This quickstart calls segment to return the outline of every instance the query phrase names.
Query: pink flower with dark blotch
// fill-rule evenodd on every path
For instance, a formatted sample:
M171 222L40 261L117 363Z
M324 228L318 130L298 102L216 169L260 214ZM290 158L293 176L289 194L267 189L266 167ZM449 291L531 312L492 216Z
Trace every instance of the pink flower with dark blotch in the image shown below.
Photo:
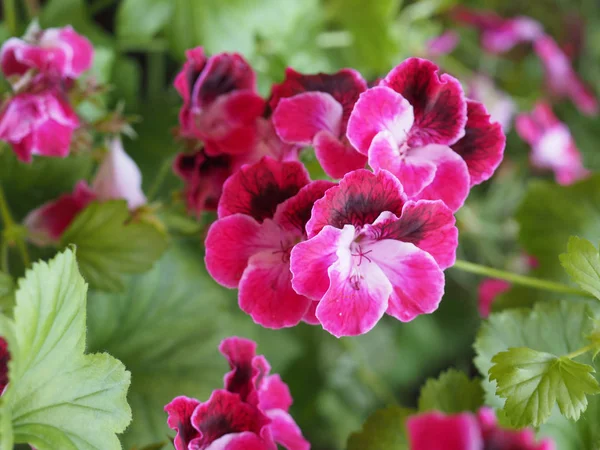
M46 75L72 79L76 78L91 67L93 58L93 47L89 40L76 32L71 26L61 28L51 28L44 30L34 31L23 39L11 38L5 42L0 50L0 65L5 76L24 75L29 69L34 69Z
M2 395L9 381L8 372L8 363L10 360L11 356L8 350L8 344L6 340L2 337L0 337L0 395Z
M11 98L2 108L0 112L0 140L10 143L18 158L24 162L31 162L33 155L40 155L56 157L65 157L69 154L71 140L73 132L80 124L76 114L63 96L55 90L48 89L37 93L21 93Z
M267 157L253 165L245 166L229 178L225 184L218 208L219 219L210 227L206 240L206 269L219 284L231 288L239 288L239 307L251 316L256 323L273 329L297 325L309 308L311 301L292 290L289 264L290 252L293 246L305 239L305 224L309 219L312 206L333 183L324 180L311 182L305 168L298 162L279 162Z
M442 199L454 212L462 206L472 185L480 183L490 177L502 160L505 141L500 125L491 123L484 106L475 101L466 101L460 82L447 74L438 75L438 67L432 62L417 58L409 58L391 71L377 86L368 90L361 95L350 117L348 127L348 139L359 151L368 156L370 166L376 170L385 169L391 172L401 181L408 196L415 199Z
M306 228L309 239L296 245L291 253L292 284L296 292L318 302L316 316L323 328L338 337L362 334L371 330L385 313L403 321L409 321L421 314L431 313L436 310L444 292L444 275L442 270L454 264L458 233L452 211L440 201L422 200L414 201L408 200L400 183L391 173L381 170L375 174L366 170L357 170L346 175L338 185L328 190L323 198L316 201Z
M117 199L126 199L129 209L133 210L145 204L146 198L141 188L142 182L142 176L138 167L135 163L127 154L124 150L120 138L116 137L111 140L109 144L109 150L99 168L92 183L92 189L99 201L103 201Z
M471 78L468 83L468 97L479 102L485 106L489 112L491 122L498 122L505 133L509 131L511 127L512 120L517 111L516 104L508 94L498 89L495 85L492 79L485 75L479 74Z
M483 450L487 449L502 450L556 450L554 442L548 439L536 441L534 429L513 430L503 429L498 426L494 412L489 408L483 407L476 415L468 412L451 415L445 415L437 411L424 413L408 418L406 423L410 450Z
M546 81L549 89L552 94L558 97L569 97L581 112L590 115L596 115L599 109L597 100L592 92L577 75L568 57L551 36L544 35L535 40L534 45L534 49L544 66L546 73Z
M24 220L24 224L29 231L29 239L37 245L44 246L60 241L61 236L80 212L90 203L96 199L96 195L93 190L89 187L85 181L79 181L75 187L73 193L63 194L58 199L50 201L37 208L29 213Z
M460 39L459 34L452 30L449 30L434 38L430 39L427 43L427 51L430 56L434 58L451 53L455 49L459 42Z
M516 120L516 129L521 138L531 146L530 161L534 167L542 169L550 169L554 172L556 181L560 184L567 185L589 176L589 172L583 167L581 155L578 150L567 126L556 118L550 106L546 103L539 102L530 114L520 114Z
M364 167L368 159L353 148L346 138L346 129L351 112L360 94L368 88L366 82L358 72L352 69L343 69L334 74L325 74L303 75L288 67L286 71L286 79L280 84L273 86L269 105L273 113L272 118L276 131L283 141L303 146L313 145L317 159L327 174L333 178L340 178L350 171Z
M508 19L501 17L492 11L473 10L462 6L454 9L454 19L459 22L476 27L481 32L481 39L482 47L487 51L491 53L503 53L509 51L515 46L521 43L532 42L543 34L543 28L541 24L535 20L528 17L521 16Z
M234 53L222 53L206 58L202 46L186 51L187 61L175 80L175 87L185 102L180 111L179 119L182 136L203 140L207 154L215 155L220 153L239 154L251 151L256 144L258 136L256 121L265 111L265 101L257 94L256 75L252 68L241 55Z
M493 302L497 299L497 297L510 289L512 285L507 281L495 279L486 279L479 284L478 295L478 305L479 313L482 318L486 318L489 316Z

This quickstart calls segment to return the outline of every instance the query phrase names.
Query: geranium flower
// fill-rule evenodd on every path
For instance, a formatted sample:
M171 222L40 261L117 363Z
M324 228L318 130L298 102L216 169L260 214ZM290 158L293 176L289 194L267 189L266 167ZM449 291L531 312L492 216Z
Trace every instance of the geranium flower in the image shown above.
M76 114L63 96L58 92L52 89L46 89L40 92L34 93L27 92L16 95L6 102L0 112L0 140L10 143L19 160L26 162L32 162L32 155L40 155L56 157L65 157L69 154L71 140L73 132L80 124Z
M458 7L454 9L454 18L458 21L478 28L481 34L481 39L482 47L487 51L491 53L503 53L508 51L518 44L525 42L532 42L543 34L543 28L540 23L535 20L528 17L522 16L506 19L501 17L492 11L474 10L463 7Z
M490 177L502 160L505 139L499 124L491 123L484 106L474 101L467 101L458 80L446 74L438 76L438 67L433 62L411 57L395 68L375 87L368 90L361 95L350 117L348 127L348 138L355 147L369 158L369 165L375 170L386 169L400 179L408 196L417 199L442 199L454 212L462 206L472 185L480 183Z
M436 37L431 39L426 43L427 49L428 54L433 58L448 54L454 50L458 44L460 39L459 35L453 30L449 30Z
M8 350L8 344L6 340L2 337L0 337L0 395L2 395L9 381L8 374L8 363L10 360L10 354Z
M182 136L193 137L203 140L207 154L215 155L221 153L239 154L248 152L255 146L258 134L256 120L264 111L266 102L257 94L256 77L252 68L241 55L234 53L222 53L206 58L202 46L186 51L187 61L175 80L175 87L184 100L179 117Z
M549 439L536 441L534 430L529 428L520 430L512 430L499 428L493 409L483 407L476 415L468 412L452 415L445 415L437 411L425 413L408 418L406 424L408 432L410 450L483 450L487 449L504 450L520 449L525 450L556 450L555 444Z
M565 52L561 49L553 38L547 35L543 35L534 41L534 49L544 66L546 73L546 82L552 94L558 97L569 97L581 112L590 115L596 115L598 112L598 102L593 93L578 76L572 66L571 62Z
M490 314L492 305L497 298L497 297L510 289L512 284L504 280L493 279L489 278L481 282L478 289L478 305L479 313L482 318L487 318Z
M188 397L177 397L164 408L169 415L168 425L178 433L174 441L176 450L194 450L199 449L218 450L276 450L276 443L289 450L310 450L310 445L303 437L301 431L288 412L293 400L288 387L277 374L269 375L270 365L262 355L256 355L256 342L233 336L222 341L219 350L228 360L231 370L224 378L225 389L215 390L208 401L204 403Z
M586 177L590 173L583 167L581 155L578 150L567 126L556 118L551 108L547 103L538 102L530 114L520 114L516 120L516 129L521 138L531 146L530 160L533 166L542 169L550 169L554 171L556 181L561 184L566 185Z
M316 308L316 317L324 328L337 337L362 334L373 328L385 312L402 321L409 321L421 314L430 313L437 309L444 290L444 275L442 270L454 264L458 233L452 213L442 202L426 200L412 201L408 200L400 183L392 174L384 170L374 174L366 170L358 170L346 175L338 185L328 190L323 198L316 201L306 228L309 240L299 243L292 249L291 258L292 283L296 292L319 302Z
M325 180L311 182L305 168L299 162L278 162L266 157L254 165L245 166L229 178L225 184L218 208L219 219L209 229L206 241L206 267L214 279L222 285L231 288L239 287L239 307L251 316L255 322L267 327L274 328L293 326L299 323L309 308L311 301L292 289L289 262L291 248L305 238L305 224L309 219L312 206L333 184Z
M471 78L468 83L468 94L470 98L483 104L489 112L491 121L499 123L505 133L509 131L511 127L511 122L517 111L516 105L510 96L496 87L492 79L485 75L479 74Z
M315 150L315 155L326 173L333 178L340 178L350 171L364 167L367 161L366 157L355 150L346 138L346 130L351 111L360 94L368 88L366 82L357 71L350 69L343 69L334 74L303 75L288 67L286 71L286 79L280 84L273 86L269 105L273 113L272 119L278 134L284 142L306 146L312 145Z
M71 26L61 28L51 28L44 30L34 29L21 39L17 38L10 38L3 44L0 50L0 65L5 76L24 75L29 69L34 69L46 75L57 76L64 78L76 78L91 67L93 56L93 47L87 38L77 33Z

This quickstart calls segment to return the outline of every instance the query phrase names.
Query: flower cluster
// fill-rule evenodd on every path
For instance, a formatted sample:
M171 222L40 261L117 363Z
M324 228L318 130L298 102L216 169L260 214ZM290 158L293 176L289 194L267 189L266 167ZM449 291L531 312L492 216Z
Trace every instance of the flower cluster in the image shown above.
M206 58L200 48L188 51L188 60L175 83L185 102L180 113L180 134L195 149L178 156L174 170L186 182L185 197L190 212L216 208L218 217L206 237L206 267L215 280L224 286L239 289L239 306L257 323L270 328L290 327L302 321L319 325L336 336L358 335L369 331L385 313L405 322L436 309L444 292L444 270L454 262L458 236L452 213L462 206L472 186L489 179L502 160L505 141L500 124L494 123L481 103L467 99L458 80L447 74L439 74L435 63L414 57L404 61L371 88L356 70L344 69L334 74L303 75L289 68L283 82L276 85L260 110L253 72L238 54L221 54ZM311 145L324 172L340 182L312 181L298 158L299 151Z
M288 411L292 403L292 398L288 387L277 374L270 375L270 365L262 355L256 355L256 345L253 341L236 337L231 337L222 341L219 350L228 360L231 370L224 378L224 388L213 391L209 399L204 402L184 396L177 397L164 407L168 415L168 426L177 431L174 443L176 450L276 450L278 444L289 450L310 450L310 445L303 437L301 431Z
M30 163L33 155L64 157L68 155L74 130L79 127L80 121L70 103L68 95L74 80L91 66L94 48L86 38L78 34L70 27L41 30L34 24L22 39L12 38L6 41L0 50L0 67L13 86L14 94L0 109L0 140L10 143L19 160Z

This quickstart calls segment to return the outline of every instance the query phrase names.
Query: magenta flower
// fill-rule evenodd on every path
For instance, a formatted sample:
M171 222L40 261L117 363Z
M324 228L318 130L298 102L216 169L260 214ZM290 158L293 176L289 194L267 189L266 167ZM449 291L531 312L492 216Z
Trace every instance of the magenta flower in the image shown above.
M491 122L483 104L466 99L458 80L446 74L439 76L437 66L432 62L417 58L409 58L391 71L377 86L368 90L361 95L350 117L348 127L348 139L359 151L368 156L370 166L376 170L385 168L401 180L407 195L415 199L442 199L454 212L463 205L471 186L489 179L502 160L505 141L500 125Z
M76 114L63 96L55 90L48 89L37 93L21 93L11 98L2 108L0 112L0 140L10 143L18 158L24 162L31 162L33 155L40 155L56 157L66 157L69 153L71 140L73 132L80 124Z
M79 213L90 203L96 199L96 195L85 181L79 181L75 187L73 193L64 194L57 199L46 203L29 213L24 220L24 224L29 231L29 239L37 245L43 246L58 242L64 232Z
M547 103L539 102L530 114L520 114L516 120L516 129L521 138L527 142L531 147L530 161L534 167L542 169L550 169L554 172L556 181L561 184L566 185L589 176L589 172L583 167L581 155L578 150L567 126L558 120Z
M8 344L6 340L2 337L0 337L0 395L2 395L7 385L9 380L8 375L8 363L10 360L10 354L8 350Z
M0 50L0 65L5 76L24 75L29 69L34 69L46 75L55 76L62 78L76 78L91 67L93 56L93 48L90 42L84 37L75 32L71 25L63 28L52 28L44 30L36 30L23 38L10 38L5 42Z
M225 184L218 208L219 219L209 229L205 245L207 270L218 283L229 288L239 287L239 307L251 316L256 323L272 328L295 326L308 311L311 301L292 289L289 264L291 248L305 238L305 224L309 219L312 205L334 184L324 180L311 182L305 168L298 162L280 162L267 157L253 165L245 166L229 178Z
M407 420L406 425L408 432L410 450L483 450L487 449L502 450L555 450L556 448L553 442L548 439L536 442L534 429L512 430L499 428L493 409L483 407L476 415L468 412L448 416L438 412L429 412L411 417Z
M372 329L385 312L402 321L409 321L421 314L430 313L436 310L444 292L444 275L442 270L454 264L458 233L452 213L442 202L426 200L412 201L408 200L399 181L389 172L382 170L375 174L365 170L357 170L346 175L338 185L328 190L323 198L316 201L306 228L309 240L296 244L291 253L292 284L296 292L319 302L316 308L316 318L325 329L337 337L362 334Z
M590 115L596 115L598 112L598 102L593 93L576 74L568 57L551 36L544 35L535 40L534 45L534 49L545 68L547 84L552 94L558 97L569 97L581 112Z
M449 30L434 38L430 39L427 43L427 50L429 55L434 58L451 53L455 49L459 42L460 38L456 32L452 30Z
M543 34L543 28L540 23L535 20L528 17L521 16L509 19L502 18L492 11L473 10L463 7L457 7L454 11L454 18L459 22L476 27L480 31L482 47L487 51L491 53L503 53L509 51L516 45L526 42L532 42Z
M491 121L499 123L505 133L509 131L511 127L511 122L517 111L516 105L510 96L496 87L492 79L482 74L478 74L471 78L468 83L468 94L470 98L484 104L489 113Z
M479 313L482 318L487 318L490 314L492 305L498 296L509 290L512 286L509 282L502 280L488 278L488 279L483 280L479 286L478 293L478 305Z
M303 75L288 67L286 71L286 79L280 85L274 85L269 105L273 112L273 122L277 132L283 141L303 146L313 145L318 160L326 173L333 178L340 178L350 171L364 167L368 159L353 148L346 138L348 120L359 95L367 89L367 83L358 72L352 69L343 69L334 74Z
M240 54L221 53L208 58L204 54L202 46L186 51L187 61L175 80L175 86L184 101L179 118L182 135L189 138L196 138L204 141L206 153L213 155L221 153L239 154L248 152L255 146L258 135L256 121L264 112L265 102L257 93L255 72Z
M293 401L288 387L278 375L269 375L270 367L263 355L256 355L256 345L253 341L236 337L224 339L219 348L221 352L228 360L231 370L224 378L225 389L215 390L208 401L204 403L188 397L177 397L164 408L169 415L168 425L178 433L174 441L176 450L276 450L276 443L289 450L310 450L310 445L303 437L301 431L288 411Z

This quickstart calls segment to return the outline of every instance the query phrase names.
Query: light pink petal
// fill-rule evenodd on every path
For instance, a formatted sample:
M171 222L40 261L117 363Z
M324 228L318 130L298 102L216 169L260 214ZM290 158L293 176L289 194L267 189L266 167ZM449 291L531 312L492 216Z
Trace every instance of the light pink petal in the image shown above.
M359 151L364 154L368 154L369 150L376 135L383 131L388 131L397 148L406 142L406 138L414 122L413 108L409 102L401 95L387 87L379 86L370 89L361 94L353 110L348 123L347 137L351 144Z
M418 315L431 313L437 309L444 292L444 274L431 255L411 244L394 240L380 240L364 246L366 252L370 252L368 256L382 271L393 287L393 291L390 298L387 313L404 322L411 321Z
M62 125L58 122L54 120L48 120L39 124L33 133L33 144L31 148L31 153L35 155L40 155L63 158L69 155L70 149L70 145L73 132L73 128L68 126Z
M300 232L301 236L305 234L305 227L311 216L311 212L315 202L319 199L323 197L326 191L336 184L326 180L315 180L303 187L297 194L281 203L277 207L274 217L274 221L278 223L281 227L289 231L293 231Z
M281 99L273 114L273 123L278 134L283 141L303 145L310 145L317 134L322 131L326 131L337 137L342 133L341 125L342 115L342 105L329 94L321 92L306 92L292 97Z
M292 417L286 412L280 409L268 410L267 415L271 420L270 428L275 442L282 446L288 450L310 450L310 445L306 439L304 438L300 429Z
M479 284L478 295L478 307L481 318L487 318L490 314L492 305L498 296L507 291L511 288L511 284L507 281L494 279L486 279Z
M406 422L406 427L408 431L408 439L411 450L480 450L484 449L484 444L476 418L468 412L450 416L446 416L438 412L429 412L408 418Z
M310 220L306 226L308 237L313 237L328 224L341 229L347 224L351 224L358 228L374 222L381 212L388 211L400 216L406 198L402 186L396 177L385 170L381 170L374 174L368 170L360 169L349 173L341 180L337 186L331 188L326 192L324 197L315 202Z
M468 95L470 99L482 103L489 112L491 123L498 122L505 133L509 131L511 127L511 122L517 111L517 107L511 96L497 88L491 78L482 74L477 74L470 79L468 85ZM468 104L468 108L467 112L468 116L467 129L469 126L469 122L473 113L471 110L471 100L467 100ZM466 129L466 135L470 131Z
M53 42L54 46L42 47L35 45L25 45L19 48L15 53L18 60L30 68L34 68L43 73L62 76L70 76L68 66L68 60L69 56L66 52L70 49L64 49L60 47L60 42ZM47 34L49 30L43 33Z
M192 426L191 419L193 412L201 402L195 399L183 396L178 396L163 408L168 415L167 423L169 427L177 432L174 441L175 450L188 450L188 446L191 441L200 437L200 433Z
M464 135L464 129L467 119L467 109L465 96L459 81L448 74L438 75L438 66L429 61L418 58L409 58L390 71L381 84L390 88L403 96L413 106L414 124L409 136L409 145L413 147L426 145L432 143L450 145L458 141Z
M367 162L367 157L353 148L347 141L338 139L333 135L327 131L321 131L315 137L313 144L315 151L316 158L327 175L333 178L341 178L348 173L354 170L364 168Z
M421 148L412 149L406 159L408 165L410 163L414 164L420 161L428 161L433 162L436 166L435 176L432 182L421 191L414 198L418 199L441 200L453 211L458 210L464 203L469 193L470 187L470 179L467 165L462 158L448 147L441 145L431 144Z
M201 449L206 450L276 450L272 446L268 444L256 434L249 432L243 432L241 433L233 433L222 436L207 447ZM196 450L196 448L192 448L191 450Z
M337 252L338 259L330 267L328 271L330 282L330 286L317 307L316 315L325 330L337 337L363 334L371 330L382 317L388 306L388 300L392 292L392 286L382 270L367 257L363 257L359 246L352 243L355 236L354 226L346 225L342 231Z
M71 26L68 26L60 30L60 37L61 47L65 48L68 58L67 72L66 75L73 78L77 77L82 73L91 67L93 58L94 50L92 45L88 39L81 35L75 32Z
M459 42L460 37L456 31L452 30L448 30L442 34L432 39L427 42L427 47L429 54L433 57L437 57L451 53L455 49Z
M259 408L263 411L268 411L274 409L288 411L293 402L289 388L286 383L283 382L278 374L273 374L275 375L266 376L262 381L259 391Z
M543 34L543 28L541 24L535 20L527 17L518 17L510 19L504 19L498 26L491 28L483 29L482 38L482 47L487 51L491 53L503 53L508 51L520 43L533 41Z

